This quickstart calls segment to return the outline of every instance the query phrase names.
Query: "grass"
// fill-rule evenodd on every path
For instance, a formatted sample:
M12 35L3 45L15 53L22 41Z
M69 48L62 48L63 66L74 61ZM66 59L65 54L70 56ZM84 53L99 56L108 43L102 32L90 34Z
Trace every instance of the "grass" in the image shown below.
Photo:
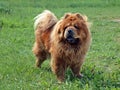
M59 2L55 0L49 1L51 0L23 0L25 1L19 0L1 0L0 3L0 90L119 90L120 88L120 32L120 22L114 20L120 20L120 10L119 12L120 6L120 0L81 0L75 1L71 0L67 1L61 0ZM82 72L85 77L80 80L73 77L69 69L66 73L66 82L58 85L55 75L51 71L49 64L49 59L44 63L41 69L35 68L34 66L35 62L35 58L31 51L34 41L33 19L36 15L44 10L44 9L48 9L55 13L59 19L65 12L79 12L88 16L90 22L94 23L91 28L92 38L93 39L92 44L90 50L87 55L86 60L82 68Z

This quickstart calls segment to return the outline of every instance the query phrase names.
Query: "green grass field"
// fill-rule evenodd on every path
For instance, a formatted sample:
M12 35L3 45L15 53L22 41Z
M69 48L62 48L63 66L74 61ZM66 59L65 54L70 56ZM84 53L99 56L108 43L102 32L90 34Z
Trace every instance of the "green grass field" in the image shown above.
M65 0L58 0L60 1L54 0L0 0L0 90L120 90L120 0ZM74 78L69 68L66 73L66 79L65 83L58 84L55 76L50 69L49 60L48 60L43 64L41 69L35 68L35 58L32 52L32 48L34 41L33 18L45 9L48 9L55 13L58 18L62 17L66 12L78 12L88 16L90 22L93 23L91 28L92 38L92 44L90 49L87 55L86 60L81 70L84 76L81 80Z

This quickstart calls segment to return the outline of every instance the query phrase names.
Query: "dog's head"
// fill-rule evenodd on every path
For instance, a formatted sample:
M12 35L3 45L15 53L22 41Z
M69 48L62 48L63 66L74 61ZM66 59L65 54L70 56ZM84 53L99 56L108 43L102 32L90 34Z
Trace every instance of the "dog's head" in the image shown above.
M84 42L89 35L88 35L89 33L87 21L87 17L85 16L83 16L78 13L73 14L69 13L65 14L63 18L59 21L55 27L55 30L54 31L58 33L55 33L59 35L57 35L59 39L60 40L71 45L82 44L80 43Z

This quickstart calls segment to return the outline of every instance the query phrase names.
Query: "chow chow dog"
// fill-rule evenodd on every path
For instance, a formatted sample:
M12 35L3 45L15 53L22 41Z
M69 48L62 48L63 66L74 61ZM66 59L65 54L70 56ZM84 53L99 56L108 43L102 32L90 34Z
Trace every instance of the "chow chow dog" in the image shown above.
M68 67L71 69L75 77L81 78L82 76L81 72L80 74L80 69L85 59L86 54L90 46L91 40L91 34L89 28L89 24L87 20L87 16L84 16L78 13L66 13L59 21L52 11L46 10L40 14L35 17L34 27L35 31L35 42L33 48L33 53L35 54L36 58L36 66L39 67L40 67L44 60L45 61L49 56L51 59L51 68L53 72L56 76L59 82L63 82L65 79L65 72Z

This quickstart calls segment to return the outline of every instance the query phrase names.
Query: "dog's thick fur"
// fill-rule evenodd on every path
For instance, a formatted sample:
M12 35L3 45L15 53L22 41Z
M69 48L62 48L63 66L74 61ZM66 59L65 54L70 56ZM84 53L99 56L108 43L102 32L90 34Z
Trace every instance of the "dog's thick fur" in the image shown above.
M39 67L41 66L42 62L48 58L48 56L51 56L51 65L52 71L56 74L57 78L60 82L64 81L65 77L65 71L69 66L75 76L79 78L82 76L80 72L80 69L82 65L91 42L91 34L89 30L89 26L87 21L87 17L82 15L78 13L68 13L63 16L58 22L58 20L54 14L48 10L45 10L44 12L35 17L34 30L35 28L35 43L33 49L33 51L36 56L36 66Z

